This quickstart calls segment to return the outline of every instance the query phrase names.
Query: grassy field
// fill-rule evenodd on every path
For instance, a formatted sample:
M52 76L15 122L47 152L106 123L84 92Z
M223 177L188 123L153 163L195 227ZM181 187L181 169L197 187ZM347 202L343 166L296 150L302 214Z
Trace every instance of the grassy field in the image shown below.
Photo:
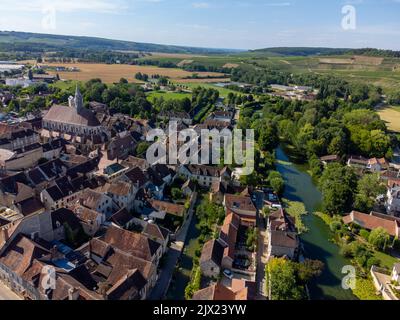
M386 122L389 129L390 130L396 132L400 132L400 106L391 106L389 107L383 108L378 111L378 113L380 116L382 120Z
M134 78L135 74L139 72L150 75L160 75L168 77L174 80L181 80L192 76L194 74L180 69L166 68L162 68L150 66L143 66L121 65L116 64L112 65L105 64L83 63L73 63L69 64L57 63L45 64L51 66L56 66L75 67L79 68L80 72L58 72L61 78L65 80L86 81L96 78L100 78L105 83L113 83L118 82L121 78L125 78L132 82L139 82ZM223 77L224 74L207 72L198 72L197 74L201 77L205 77L209 76L216 77ZM49 73L55 74L58 73L54 71Z
M191 99L192 94L188 93L169 92L161 91L154 91L156 92L151 92L148 94L147 95L149 99L149 101L153 102L154 100L154 98L158 98L162 97L166 100L172 100L188 98Z
M189 88L187 89L191 89L201 86L199 87L210 88L215 89L219 91L221 96L226 98L230 92L231 93L242 95L241 93L231 90L221 87L214 85L216 84L201 82L188 82L176 81L176 83L180 84L183 86Z

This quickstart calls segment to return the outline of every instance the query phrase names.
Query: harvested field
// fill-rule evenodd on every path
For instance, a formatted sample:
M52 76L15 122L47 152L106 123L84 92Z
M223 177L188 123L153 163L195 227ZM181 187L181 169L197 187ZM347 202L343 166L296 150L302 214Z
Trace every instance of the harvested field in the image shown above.
M231 68L235 69L233 68L238 68L239 66L239 64L231 63L227 63L222 67L225 68Z
M322 64L341 64L339 65L353 64L354 62L354 60L353 59L335 58L322 58L318 61Z
M156 74L168 77L174 80L179 80L190 77L194 74L180 69L154 67L150 66L143 66L121 65L116 64L110 65L106 64L82 63L71 63L67 64L63 63L51 63L45 65L52 66L77 67L81 72L58 72L59 75L61 79L68 80L87 81L96 78L100 78L105 83L113 83L118 82L121 78L125 78L131 82L138 82L134 77L136 73L141 72L150 75L156 75ZM196 72L201 77L214 77L223 76L222 74L209 72ZM49 72L51 74L56 74L57 72Z
M387 107L379 110L378 113L380 116L382 120L386 122L389 129L390 130L396 132L400 132L400 107Z
M384 60L385 59L381 57L377 57L359 56L355 56L354 59L355 59L355 63L360 64L373 65L378 66L382 64Z
M192 64L194 61L195 60L183 60L176 65L179 67L183 67L183 66Z
M196 79L190 78L188 79L182 79L178 81L181 83L216 83L227 82L231 82L231 79L229 78L212 78Z

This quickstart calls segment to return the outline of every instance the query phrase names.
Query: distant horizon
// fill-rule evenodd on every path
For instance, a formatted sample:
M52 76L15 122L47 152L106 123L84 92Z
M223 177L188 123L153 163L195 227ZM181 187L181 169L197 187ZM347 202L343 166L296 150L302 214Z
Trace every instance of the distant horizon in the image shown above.
M220 50L243 52L249 52L269 49L288 48L298 48L321 49L348 50L369 49L373 49L395 51L400 51L400 50L382 48L374 47L340 47L318 46L307 46L303 45L295 46L278 46L254 48L249 49L245 48L235 48L213 47L207 47L188 45L184 44L162 43L155 43L147 41L138 41L122 39L114 38L110 38L98 36L85 35L63 34L53 33L37 32L14 30L0 30L0 32L7 33L21 33L43 35L56 36L69 37L73 37L94 38L113 41L119 41L131 43L152 44L168 46L180 47L193 48L203 49Z
M304 0L157 0L2 0L2 15L0 19L0 30L15 30L21 32L27 32L60 35L85 36L109 39L121 39L134 42L205 48L230 48L240 50L253 50L277 47L371 48L400 51L400 0L332 0L328 1Z

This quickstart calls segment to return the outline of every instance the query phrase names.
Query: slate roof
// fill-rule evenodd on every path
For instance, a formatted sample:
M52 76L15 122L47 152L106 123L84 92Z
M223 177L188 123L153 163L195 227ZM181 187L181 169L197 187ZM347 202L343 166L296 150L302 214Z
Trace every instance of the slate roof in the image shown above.
M123 208L110 217L110 221L114 222L117 225L121 227L125 226L128 223L133 219L133 216L124 208Z
M45 121L49 121L62 123L82 126L95 127L100 126L99 122L92 111L87 109L82 109L79 114L76 109L72 107L59 105L53 105L44 117L43 120Z

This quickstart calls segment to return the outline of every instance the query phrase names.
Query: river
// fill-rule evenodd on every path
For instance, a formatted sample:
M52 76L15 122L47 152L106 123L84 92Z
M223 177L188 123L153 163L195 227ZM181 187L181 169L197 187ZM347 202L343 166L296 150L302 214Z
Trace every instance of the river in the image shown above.
M278 148L276 154L278 162L277 169L283 176L286 183L286 187L284 197L290 200L295 201L303 202L307 211L311 213L303 219L309 231L301 236L305 251L305 257L322 261L326 265L323 274L314 282L309 285L311 299L316 300L350 300L357 299L350 290L344 290L341 285L342 279L344 275L341 273L343 266L352 264L339 254L339 247L330 241L332 234L328 226L318 217L312 214L320 207L322 200L322 195L313 182L309 174L300 166L294 165L282 148Z

